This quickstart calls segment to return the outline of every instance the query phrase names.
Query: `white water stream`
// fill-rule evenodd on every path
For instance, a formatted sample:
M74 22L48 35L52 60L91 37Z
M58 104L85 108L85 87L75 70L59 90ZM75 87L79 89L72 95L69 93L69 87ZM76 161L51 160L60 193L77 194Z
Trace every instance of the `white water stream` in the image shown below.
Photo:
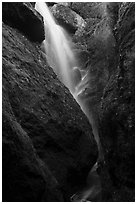
M101 156L100 152L100 144L99 139L98 130L91 112L85 104L83 100L81 100L79 96L81 95L83 91L86 87L88 79L88 75L86 71L84 72L79 69L77 61L71 48L71 44L70 39L64 29L58 25L56 23L49 9L46 4L47 3L41 2L37 3L35 7L38 12L42 15L44 19L45 33L45 41L43 42L45 51L49 65L51 66L58 77L70 91L73 96L79 104L81 108L88 118L92 126L94 136L96 141L98 145L99 152L99 156L98 160L99 160ZM71 197L71 200L75 202L78 201L85 201L90 199L91 202L96 196L100 196L101 188L100 178L99 177L96 171L98 163L98 161L93 167L90 172L87 179L87 186L83 189Z

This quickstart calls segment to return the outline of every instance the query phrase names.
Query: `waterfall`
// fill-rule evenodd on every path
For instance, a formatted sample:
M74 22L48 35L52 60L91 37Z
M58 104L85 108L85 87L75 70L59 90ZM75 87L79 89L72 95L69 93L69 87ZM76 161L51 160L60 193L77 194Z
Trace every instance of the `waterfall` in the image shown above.
M99 155L98 159L99 161L102 156L101 149L97 127L93 117L92 113L86 105L85 101L80 98L86 88L88 81L88 75L87 71L84 71L79 68L77 59L76 59L74 54L71 48L71 42L69 37L65 30L61 26L57 25L47 5L43 2L38 2L35 7L38 12L43 16L44 20L45 35L45 39L43 43L46 55L47 61L59 78L70 91L73 96L77 102L80 106L82 110L88 118L93 130L93 133L98 146L99 151ZM100 194L101 188L100 179L96 171L98 166L98 160L95 164L92 168L88 176L87 181L87 186L79 192L72 196L71 201L84 201L89 199L93 201L95 197Z

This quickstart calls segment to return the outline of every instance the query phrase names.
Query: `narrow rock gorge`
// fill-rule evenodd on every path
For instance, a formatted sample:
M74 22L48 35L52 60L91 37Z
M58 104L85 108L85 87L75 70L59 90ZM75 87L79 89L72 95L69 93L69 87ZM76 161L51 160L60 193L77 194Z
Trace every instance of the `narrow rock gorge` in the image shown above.
M61 79L55 68L59 68L58 59L54 60L53 56L49 56L53 47L53 43L48 44L52 39L49 40L49 34L45 28L45 20L36 7L36 2L3 2L2 5L2 202L9 202L87 202L135 202L135 2L45 2L58 28L63 30L67 37L67 41L75 58L75 63L70 62L72 70L70 70L73 87L77 92L73 92Z

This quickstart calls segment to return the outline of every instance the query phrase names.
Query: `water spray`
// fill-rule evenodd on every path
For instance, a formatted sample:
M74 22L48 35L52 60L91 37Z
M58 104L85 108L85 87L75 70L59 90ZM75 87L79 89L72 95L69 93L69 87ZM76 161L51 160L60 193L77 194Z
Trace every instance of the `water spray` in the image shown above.
M47 61L57 75L58 77L70 91L73 96L77 102L80 106L82 110L88 118L93 130L93 133L98 146L99 152L99 154L100 154L100 144L98 132L96 124L91 113L86 105L85 101L81 99L81 97L84 92L84 91L88 85L88 71L83 71L79 68L77 59L75 57L72 48L71 50L70 42L68 36L64 30L63 28L56 24L56 23L53 16L45 2L39 2L38 4L37 2L35 7L38 12L43 16L44 20L45 35L44 46L47 58ZM95 197L96 192L101 191L101 188L100 179L97 173L96 172L96 168L94 167L97 167L98 163L96 163L91 170L87 179L87 184L91 179L91 182L89 186L80 193L74 195L72 200L79 201L85 200L89 197L93 197L93 194ZM99 155L99 156L98 160L101 156ZM95 178L96 176L96 180L95 182ZM80 195L82 196L77 196Z

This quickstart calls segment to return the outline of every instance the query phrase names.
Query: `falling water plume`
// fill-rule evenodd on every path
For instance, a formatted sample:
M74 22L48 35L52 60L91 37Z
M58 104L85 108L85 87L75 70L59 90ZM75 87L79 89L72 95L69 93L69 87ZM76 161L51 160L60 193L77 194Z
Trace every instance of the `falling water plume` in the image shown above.
M55 67L52 67L59 78L69 89L73 95L74 89L74 85L72 77L72 73L73 75L71 68L73 68L75 65L75 59L73 54L70 48L69 43L66 38L65 35L65 31L60 26L55 23L54 19L49 10L47 6L44 2L40 3L37 3L36 5L36 9L40 12L44 19L45 28L45 32L46 38L44 42L45 46L46 55L54 62Z
M36 3L36 10L43 16L44 20L45 35L46 37L43 43L48 63L51 66L58 77L70 91L73 96L79 104L81 108L88 118L92 126L94 136L96 141L98 145L99 152L99 156L98 160L100 159L102 155L97 126L94 120L92 113L86 105L86 103L81 98L81 96L86 88L88 83L88 73L89 72L80 70L78 63L71 48L70 43L68 36L64 30L63 28L56 24L56 23L49 9L46 4L47 3L42 2ZM95 196L98 191L99 191L100 193L101 189L100 179L96 171L98 163L96 163L90 172L87 179L87 184L90 180L90 184L88 184L86 188L81 192L83 193L77 193L82 196L78 196L76 193L73 197L72 200L78 201L80 200L82 201ZM95 180L96 177L96 182Z

